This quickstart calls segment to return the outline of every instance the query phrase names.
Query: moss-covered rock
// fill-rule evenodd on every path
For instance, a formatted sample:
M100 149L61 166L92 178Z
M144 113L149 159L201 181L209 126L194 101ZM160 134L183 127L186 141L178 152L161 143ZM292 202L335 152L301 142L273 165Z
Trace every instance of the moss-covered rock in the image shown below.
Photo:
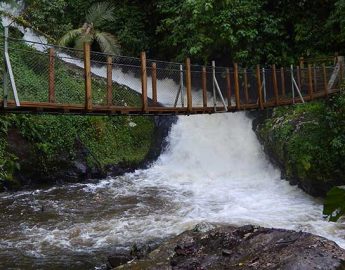
M293 106L281 107L275 109L269 113L263 112L257 119L254 126L257 134L270 158L283 170L283 176L293 184L297 184L304 190L310 194L316 196L324 196L330 188L337 185L341 185L345 183L345 105L345 94L340 94L326 101L317 101Z

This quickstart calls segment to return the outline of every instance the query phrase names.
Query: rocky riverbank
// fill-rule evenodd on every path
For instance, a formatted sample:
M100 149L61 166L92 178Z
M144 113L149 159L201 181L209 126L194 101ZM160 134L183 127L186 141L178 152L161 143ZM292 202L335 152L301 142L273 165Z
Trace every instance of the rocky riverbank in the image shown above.
M345 124L344 126L345 116L344 108L345 102L345 96L343 93L330 98L329 100L315 101L309 103L277 108L276 109L249 113L254 119L253 124L253 128L256 133L272 163L276 164L282 170L282 178L287 179L292 185L297 185L310 195L324 197L329 190L333 187L345 184L345 164L343 161L345 157Z
M111 176L117 176L140 168L144 168L157 159L166 146L166 138L172 125L177 118L173 116L132 119L126 117L102 118L82 118L74 116L34 116L29 119L22 119L13 115L12 119L8 121L9 128L2 135L2 140L6 157L12 158L9 168L3 167L9 171L8 179L0 183L0 188L12 190L33 188L73 182L81 182L91 179L99 179ZM56 125L65 124L66 132L70 132L70 138L59 138L59 133L64 132L56 132L56 128L51 132L49 127L52 123ZM80 130L84 136L77 135ZM83 122L82 126L73 128ZM40 130L44 134L39 134Z
M228 225L198 224L193 230L187 231L171 239L166 241L157 248L143 257L142 252L138 258L128 257L129 262L120 266L115 264L125 263L126 258L122 255L121 259L116 260L116 256L113 256L109 265L115 269L161 269L274 269L288 270L293 269L301 269L305 270L314 269L345 269L345 251L333 242L317 236L308 233L291 231L279 229L273 229L251 226L236 227Z

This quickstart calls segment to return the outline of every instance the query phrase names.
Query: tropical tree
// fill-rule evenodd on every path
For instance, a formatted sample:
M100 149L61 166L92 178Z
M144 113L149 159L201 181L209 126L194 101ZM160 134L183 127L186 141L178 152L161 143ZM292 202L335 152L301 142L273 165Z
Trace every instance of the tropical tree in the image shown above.
M97 3L91 6L87 13L85 18L85 22L82 27L72 30L66 33L60 40L59 44L62 46L73 46L77 49L82 49L85 42L89 43L93 46L97 46L102 52L110 54L119 54L120 50L120 47L117 40L115 36L109 33L100 31L99 29L104 26L107 22L111 22L115 19L113 15L114 9L110 4L102 2L103 3Z

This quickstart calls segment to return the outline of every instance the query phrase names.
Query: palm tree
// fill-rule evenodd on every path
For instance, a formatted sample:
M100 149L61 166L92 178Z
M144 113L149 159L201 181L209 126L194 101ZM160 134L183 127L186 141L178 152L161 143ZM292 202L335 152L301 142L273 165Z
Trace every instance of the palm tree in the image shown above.
M120 47L116 38L116 37L109 33L100 31L98 29L103 26L106 22L110 22L114 21L114 15L113 17L114 8L107 3L101 3L97 3L91 6L85 18L85 22L81 28L75 29L68 32L59 40L59 45L68 47L69 46L74 45L74 48L81 50L85 42L92 44L97 43L102 52L109 54L120 54Z

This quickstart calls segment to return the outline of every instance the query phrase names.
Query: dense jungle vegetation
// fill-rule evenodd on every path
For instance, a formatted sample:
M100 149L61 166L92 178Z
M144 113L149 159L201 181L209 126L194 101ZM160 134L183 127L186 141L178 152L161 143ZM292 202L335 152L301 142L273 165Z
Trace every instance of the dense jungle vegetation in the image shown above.
M295 0L195 0L191 1L181 0L150 0L144 1L120 0L118 1L108 1L114 8L114 21L105 25L103 30L112 33L117 37L122 49L122 53L126 55L138 56L140 51L144 50L148 52L150 57L166 60L182 60L187 56L191 56L193 61L201 63L207 61L216 60L222 64L229 64L234 61L244 64L269 63L288 63L293 62L301 56L311 57L321 55L329 55L338 52L344 55L345 45L345 0ZM79 27L83 24L85 15L91 5L100 1L90 0L78 0L74 1L62 0L49 1L45 0L26 0L27 7L23 17L39 29L58 39L67 31Z

